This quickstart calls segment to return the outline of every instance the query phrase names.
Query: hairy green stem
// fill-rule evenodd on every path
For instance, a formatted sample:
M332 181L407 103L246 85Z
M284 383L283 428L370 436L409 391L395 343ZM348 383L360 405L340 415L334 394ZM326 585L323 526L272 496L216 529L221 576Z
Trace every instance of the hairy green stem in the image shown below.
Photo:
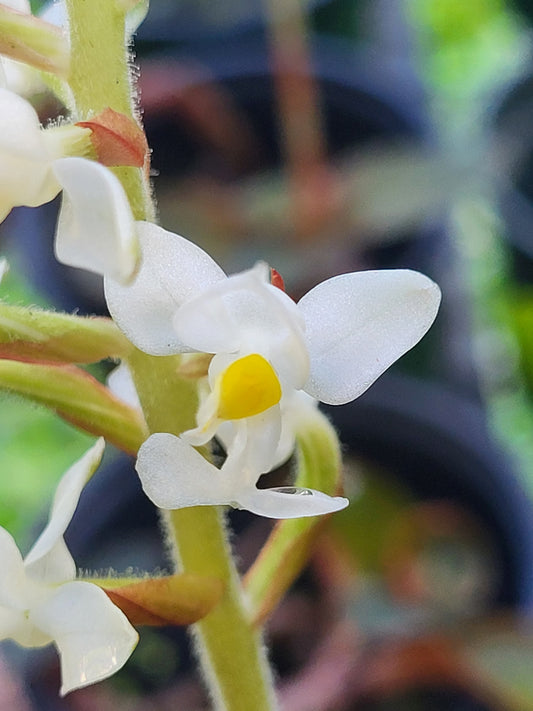
M125 8L115 0L67 0L69 19L71 50L70 73L68 79L74 98L75 120L83 120L109 107L139 122L136 109L135 88L133 84L129 52L125 35ZM129 198L134 217L139 220L153 220L155 212L148 179L142 169L123 166L113 170L122 183Z
M260 636L251 624L243 595L242 588L232 557L223 515L215 507L197 507L164 513L168 540L177 568L189 573L206 574L220 579L224 585L224 594L215 609L194 626L196 645L204 676L215 708L220 711L271 711L276 707L270 671ZM125 44L125 5L114 0L67 0L70 26L72 55L69 81L73 94L77 116L81 119L109 107L137 119L130 72L128 50ZM153 357L134 350L128 360L150 432L168 432L176 435L193 426L197 404L196 380L179 377L180 357ZM154 210L149 187L141 171L131 168L121 168L117 172L131 203L135 218L153 220Z
M240 581L232 559L223 513L217 507L204 506L165 512L164 519L170 546L174 554L178 568L188 573L218 577L224 584L224 596L212 612L194 626L194 634L204 676L215 708L221 711L269 711L276 708L271 677L260 635L251 624ZM195 381L178 378L179 357L151 357L138 352L129 361L150 431L179 434L185 429L193 426L197 394Z

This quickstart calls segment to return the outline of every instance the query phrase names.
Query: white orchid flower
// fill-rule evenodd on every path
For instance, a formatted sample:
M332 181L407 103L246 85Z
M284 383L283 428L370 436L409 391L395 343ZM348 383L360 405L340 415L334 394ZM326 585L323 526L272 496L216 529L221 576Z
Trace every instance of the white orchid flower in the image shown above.
M41 129L37 114L29 102L7 89L0 88L0 220L4 219L13 207L20 205L35 206L43 204L54 198L60 192L60 187L52 172L52 161L62 156L51 133Z
M349 502L344 497L332 497L316 490L291 487L282 487L258 490L256 483L260 475L269 469L269 459L261 471L257 469L257 458L252 456L245 431L241 428L225 461L220 470L208 461L184 439L167 433L155 433L144 442L139 451L136 467L145 493L159 508L170 509L208 505L228 505L267 517L283 519L328 514L345 508Z
M63 201L58 223L55 246L57 259L63 263L101 273L106 270L112 278L124 283L130 278L137 266L138 252L134 221L127 198L118 179L109 169L94 161L79 157L65 157L62 128L42 129L36 113L30 103L13 92L0 88L0 222L4 219L14 206L24 205L34 207L50 201L63 189Z
M38 647L55 643L61 658L62 695L108 677L123 666L137 643L138 635L125 616L109 599L103 591L92 583L75 580L76 566L62 538L75 510L84 485L99 464L105 441L101 439L65 473L57 488L48 524L24 560L10 534L0 527L0 558L2 565L0 580L0 639L12 639L24 647Z
M189 241L150 223L140 222L137 228L142 254L141 266L132 282L124 287L108 277L105 281L107 303L113 318L126 335L138 348L152 355L164 355L196 351L214 354L209 370L210 393L199 408L197 428L186 434L190 442L197 445L207 442L225 421L247 422L248 429L262 428L261 437L272 464L281 434L282 402L293 393L302 390L317 399L330 404L343 404L358 397L396 360L419 341L435 318L440 300L440 290L436 284L420 273L408 270L363 271L333 277L315 287L296 304L281 290L271 284L268 268L263 263L246 272L228 277L204 251ZM260 454L254 471L266 471Z
M101 274L105 273L120 283L128 283L137 268L139 249L135 224L128 199L119 180L109 169L97 162L78 157L66 157L53 162L53 172L62 188L62 203L55 234L55 255L59 261L68 265L85 269Z

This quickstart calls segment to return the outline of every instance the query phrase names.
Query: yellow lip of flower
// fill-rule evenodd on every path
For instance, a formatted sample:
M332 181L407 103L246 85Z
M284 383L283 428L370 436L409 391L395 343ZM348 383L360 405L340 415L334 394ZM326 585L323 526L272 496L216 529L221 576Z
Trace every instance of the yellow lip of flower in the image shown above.
M279 380L274 370L268 361L262 356L258 354L251 354L233 362L220 376L216 388L218 392L217 417L224 420L234 420L250 417L261 413L278 403L281 398L282 392Z

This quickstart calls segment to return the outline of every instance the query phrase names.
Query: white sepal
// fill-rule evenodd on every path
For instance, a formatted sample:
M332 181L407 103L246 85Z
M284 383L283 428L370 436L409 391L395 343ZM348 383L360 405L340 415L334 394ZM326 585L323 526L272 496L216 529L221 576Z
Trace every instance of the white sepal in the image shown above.
M32 610L31 619L35 626L49 635L54 641L60 654L62 683L60 692L63 696L71 691L105 679L120 669L130 656L138 641L138 635L120 609L113 604L102 590L91 583L80 581L74 581L60 586L43 604Z
M124 361L109 373L106 383L107 386L115 396L131 407L135 409L141 410L141 405L137 391L130 370L127 363Z
M137 222L137 231L141 252L141 263L134 279L124 287L106 273L105 290L108 308L117 324L132 343L145 352L154 355L167 355L195 350L180 339L172 325L174 314L182 304L193 298L214 283L225 278L224 272L205 251L186 239L147 222Z
M60 262L108 276L122 283L127 283L133 276L139 260L139 248L135 225L128 199L118 178L106 167L94 161L79 157L66 157L53 162L53 171L63 190L62 203L56 232L55 247L56 257Z
M65 0L49 0L49 2L41 8L38 14L40 18L59 27L63 27L67 25L68 21L68 15Z
M0 527L0 559L2 563L0 578L0 640L9 638L26 647L37 647L55 642L61 657L62 681L62 694L98 681L117 671L128 658L137 641L137 634L124 615L97 586L87 582L73 581L75 566L62 537L75 510L83 486L98 464L103 450L104 440L99 441L65 474L58 486L48 524L24 561L14 541L8 532Z
M395 361L414 346L428 330L437 313L441 296L439 287L426 276L412 270L382 270L358 272L336 276L316 286L299 301L298 306L305 320L305 336L310 356L311 371L304 388L307 393L328 404L343 404L358 397Z
M128 39L133 35L144 20L149 10L149 0L117 0L123 4L125 4L128 9L126 16L126 23L125 32Z
M70 580L75 577L76 570L74 562L63 540L63 535L74 513L84 486L99 465L105 446L104 438L99 438L93 446L73 465L69 468L60 481L55 494L48 523L26 557L24 563L27 574L40 582L53 582Z
M8 272L10 268L9 264L6 258L2 257L0 259L0 284Z

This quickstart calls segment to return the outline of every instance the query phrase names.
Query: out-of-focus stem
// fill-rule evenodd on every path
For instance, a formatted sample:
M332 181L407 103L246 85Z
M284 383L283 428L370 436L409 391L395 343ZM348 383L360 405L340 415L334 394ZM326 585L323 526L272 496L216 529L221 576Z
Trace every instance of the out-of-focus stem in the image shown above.
M302 0L266 0L269 17L269 29L270 51L275 83L282 136L282 144L291 197L293 226L298 237L304 239L312 233L328 209L331 191L335 187L327 168L326 151L322 118L317 86L311 66L306 19Z

